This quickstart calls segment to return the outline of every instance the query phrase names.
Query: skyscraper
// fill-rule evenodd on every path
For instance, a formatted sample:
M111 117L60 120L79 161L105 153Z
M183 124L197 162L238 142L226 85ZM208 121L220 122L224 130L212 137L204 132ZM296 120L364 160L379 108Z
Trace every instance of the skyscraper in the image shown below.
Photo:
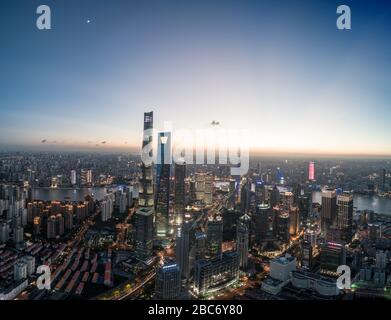
M223 221L221 216L217 216L215 217L209 217L207 223L207 254L209 258L212 258L221 257L222 250L223 228Z
M186 280L189 278L190 270L190 264L189 266L190 260L190 234L192 226L192 221L184 221L178 229L176 240L176 249L175 247L176 260L181 273L181 278Z
M241 213L243 214L248 212L250 206L251 188L251 182L247 179L249 178L243 178L242 182L241 180L240 191L240 197Z
M182 217L184 213L185 205L185 198L186 194L185 189L186 167L186 162L183 161L175 163L175 201L174 206L175 218L177 225L181 224L183 220Z
M153 245L153 234L154 204L153 179L152 146L152 142L153 138L152 134L153 122L153 112L144 113L144 125L142 151L141 177L139 180L139 208L136 213L135 218L135 254L138 259L144 260L152 255Z
M178 299L180 294L181 284L180 270L178 266L175 262L167 262L157 270L156 275L155 287L156 299L163 300L173 300Z
M299 219L299 208L295 206L291 206L289 209L289 218L290 216L289 223L289 231L290 235L294 237L295 236L298 234L300 226Z
M290 219L289 212L285 210L281 210L280 207L278 212L277 210L276 223L276 235L279 240L285 243L288 243L290 239L290 235L289 231L290 227Z
M155 227L155 236L158 238L167 238L169 231L169 206L170 184L171 153L171 132L159 132L158 137L158 144L156 184L157 185L156 200Z
M323 234L326 235L328 227L332 225L335 221L337 208L336 203L336 191L333 189L322 190L322 197L321 218L321 229Z
M270 190L269 203L272 208L276 205L277 205L280 199L280 193L276 185L273 187L274 188Z
M344 246L338 243L326 242L321 247L320 261L321 267L321 273L330 273L334 274L337 272L337 268L341 265L346 265L346 250Z
M350 241L352 236L353 214L353 195L348 193L341 194L337 198L337 206L338 210L337 217L337 224L338 228L342 231L342 240Z
M137 212L135 216L135 253L137 258L141 260L145 260L152 256L153 244L153 212L150 208L144 207L145 208L140 208Z
M139 207L148 207L153 209L154 205L153 177L153 168L152 161L149 162L143 161L141 167L141 177L139 180L139 184L140 188L139 193ZM147 158L152 159L152 145L153 137L152 133L153 125L153 112L149 112L144 114L144 126L142 150L143 155Z
M295 183L293 186L292 191L294 194L294 204L297 206L299 206L300 199L302 190L301 185L299 183Z
M196 173L195 178L195 192L196 200L200 201L203 200L204 200L205 188L205 174L203 173Z
M314 181L315 179L315 166L313 161L312 161L310 162L309 163L308 175L309 181Z
M81 184L84 186L91 186L92 184L92 170L90 169L82 169L81 172L81 178L80 176Z
M76 170L71 170L71 175L70 180L72 185L76 185L77 181L77 177Z
M258 205L262 203L266 200L266 191L264 183L261 181L257 181L255 185L255 199L256 205Z
M256 210L255 214L252 215L253 223L254 228L253 233L255 237L255 242L260 243L265 240L268 236L268 221L269 217L271 214L271 209L270 205L264 203L256 206Z
M205 181L204 198L204 203L207 205L211 205L213 201L213 188L214 176L212 173L208 173L205 177Z
M244 270L246 270L248 265L248 261L249 239L249 233L250 217L246 214L241 217L240 216L239 222L237 228L237 237L236 248L238 253L239 259L239 267Z
M232 210L235 208L236 198L236 180L234 179L230 179L229 184L229 195L227 203L227 208L228 210Z
M294 194L291 192L282 192L280 195L281 201L284 207L284 208L289 209L294 203Z
M384 168L380 170L379 184L379 188L381 191L385 191L386 175L386 168L385 170Z

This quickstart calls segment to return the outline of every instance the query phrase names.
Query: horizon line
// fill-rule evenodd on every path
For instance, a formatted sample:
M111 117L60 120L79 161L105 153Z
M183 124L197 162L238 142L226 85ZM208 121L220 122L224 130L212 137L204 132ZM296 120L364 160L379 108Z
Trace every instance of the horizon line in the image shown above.
M130 145L126 147L118 146L114 146L84 147L80 146L70 147L61 147L57 145L48 145L44 146L32 145L0 145L0 153L15 152L48 152L57 153L61 152L68 153L114 153L118 153L141 154L141 148L139 147ZM368 158L391 158L391 153L371 153L349 152L338 152L334 151L326 152L312 150L302 151L281 151L266 149L258 149L252 148L250 151L250 156L281 157L324 157L328 158L333 157L341 158L339 157Z

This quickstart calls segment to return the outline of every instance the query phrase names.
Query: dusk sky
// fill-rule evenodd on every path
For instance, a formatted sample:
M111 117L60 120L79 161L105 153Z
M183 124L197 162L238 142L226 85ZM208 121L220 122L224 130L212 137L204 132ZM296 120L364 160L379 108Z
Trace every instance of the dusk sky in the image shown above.
M98 143L100 150L124 150L140 146L143 112L153 110L155 114L155 128L163 129L163 121L172 121L175 128L195 129L208 126L212 120L219 121L224 128L249 129L252 134L250 143L253 149L268 152L338 153L391 155L391 1L335 1L291 0L287 1L213 0L182 1L164 0L38 0L2 0L0 14L0 149L13 148L84 150L94 149ZM52 8L52 30L41 31L36 28L36 7L43 3ZM336 7L341 4L350 5L352 12L352 30L338 30L336 26Z

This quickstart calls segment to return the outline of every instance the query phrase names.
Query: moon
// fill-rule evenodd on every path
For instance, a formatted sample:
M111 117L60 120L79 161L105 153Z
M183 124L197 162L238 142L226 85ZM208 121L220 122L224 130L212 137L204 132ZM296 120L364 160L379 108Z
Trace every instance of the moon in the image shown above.
M87 24L90 24L91 22L90 18L89 20L88 18L86 21Z

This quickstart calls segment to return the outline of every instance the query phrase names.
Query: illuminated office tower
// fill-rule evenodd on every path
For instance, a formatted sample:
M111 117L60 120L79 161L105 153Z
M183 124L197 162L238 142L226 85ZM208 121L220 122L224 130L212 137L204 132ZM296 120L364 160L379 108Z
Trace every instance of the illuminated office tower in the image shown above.
M155 236L161 239L167 237L169 232L169 206L170 184L171 153L171 132L159 132L158 137L157 165L156 176L156 187L157 185L156 194L155 229Z
M291 206L289 209L289 231L290 235L294 237L295 236L298 234L299 230L300 223L299 222L299 211L298 207L294 206Z
M185 205L185 199L186 193L185 188L186 168L186 164L183 160L179 162L175 163L175 201L174 205L175 215L176 224L180 225L183 221L182 217L184 213Z
M213 191L214 175L211 173L209 173L205 175L205 180L204 199L204 203L207 205L211 205L213 202Z
M153 210L147 207L141 207L137 212L135 216L135 251L136 257L140 260L146 260L152 256L153 250Z
M337 268L341 265L346 265L346 251L345 247L341 244L329 242L325 242L321 247L320 261L321 269L321 273L327 273L336 274Z
M194 242L194 261L198 260L203 259L205 258L207 241L207 235L206 233L201 231L197 231L196 233L195 231Z
M353 218L353 195L348 193L343 194L338 196L337 199L337 224L338 228L342 231L342 240L350 242L352 236Z
M279 240L285 243L288 243L290 239L289 226L290 228L290 219L289 212L285 210L279 210L277 211L276 230L276 235Z
M237 252L231 252L226 252L221 256L223 257L210 260L200 260L196 262L194 273L194 292L198 295L204 295L208 293L213 292L218 288L224 288L231 284L234 284L239 278L239 258Z
M291 192L282 192L280 195L281 201L283 206L288 209L289 208L294 204L294 194Z
M139 180L139 208L135 215L135 235L134 239L135 243L135 253L137 258L141 260L145 260L152 256L153 248L153 234L154 228L153 224L154 216L154 203L153 180L152 144L153 138L152 130L153 128L153 112L144 113L144 125L142 149L141 177Z
M207 223L207 255L210 259L211 258L221 257L222 250L223 230L223 221L221 216L217 216L215 217L209 217Z
M178 299L181 291L181 283L180 270L177 264L173 262L166 262L163 266L159 267L156 273L155 288L155 294L156 292L155 298L159 300L174 300Z
M257 181L255 185L255 199L256 205L258 205L265 202L266 200L266 191L264 183L260 181Z
M88 169L82 169L81 171L81 175L80 180L81 178L81 184L85 186L91 186L92 184L92 170Z
M141 177L139 180L139 207L150 207L153 211L154 203L153 178L153 165L152 161L147 162L143 161L141 167ZM152 145L153 137L152 133L153 125L153 112L149 112L144 114L144 123L143 142L142 147L143 156L148 160L152 160L153 153L152 150Z
M196 188L196 181L193 179L191 179L189 183L189 200L192 202L196 201L197 197Z
M301 244L301 267L307 270L309 270L312 268L313 260L313 248L312 243L306 240L303 240Z
M322 196L321 219L321 226L322 234L325 235L327 234L327 230L330 226L334 224L336 216L337 211L336 192L336 191L332 189L322 190Z
M195 190L196 200L201 201L205 200L204 199L205 189L205 174L203 173L196 173L195 178Z
M310 163L309 161L309 166L308 173L309 181L314 181L315 179L315 166L313 161L311 161Z
M251 183L247 178L243 178L240 185L240 199L241 213L243 214L248 212L250 206L251 188Z
M236 250L237 250L239 258L239 267L244 270L246 270L248 265L248 261L249 239L249 233L250 217L246 214L241 217L240 216L239 222L237 228Z
M260 243L269 237L268 236L269 227L268 225L269 217L271 214L271 209L270 205L264 203L256 206L256 210L255 214L252 215L253 225L254 228L253 233L255 238L255 242Z
M181 278L187 280L190 274L190 234L192 227L192 221L184 221L181 225L177 232L175 252L176 256L176 260L181 273Z
M77 175L76 170L71 170L71 174L70 179L72 185L76 185L77 181Z

